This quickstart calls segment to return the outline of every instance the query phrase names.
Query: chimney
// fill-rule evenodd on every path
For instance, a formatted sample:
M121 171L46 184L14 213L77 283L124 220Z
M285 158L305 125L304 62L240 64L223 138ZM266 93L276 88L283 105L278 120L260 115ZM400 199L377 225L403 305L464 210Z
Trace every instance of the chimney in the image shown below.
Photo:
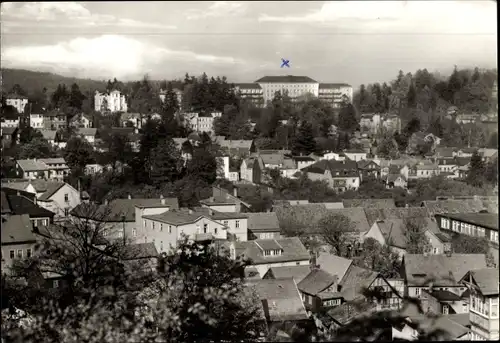
M129 194L128 197L128 199L132 199L131 194Z
M234 197L238 197L238 191L237 187L234 187L233 189L233 193Z

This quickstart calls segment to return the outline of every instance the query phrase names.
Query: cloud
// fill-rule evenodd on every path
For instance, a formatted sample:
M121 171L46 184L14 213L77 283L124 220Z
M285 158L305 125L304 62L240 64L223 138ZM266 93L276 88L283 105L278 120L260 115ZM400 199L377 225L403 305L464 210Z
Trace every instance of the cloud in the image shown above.
M204 18L215 17L234 16L242 14L245 11L246 7L244 4L236 2L216 1L206 10L192 10L188 11L187 20L194 20Z
M34 2L28 2L24 3L12 3L2 4L1 13L4 24L18 27L26 25L56 26L60 27L69 26L111 26L133 28L147 28L174 29L177 27L170 25L166 25L161 23L143 22L126 18L118 18L112 15L92 13L82 4L73 2L46 2L42 3Z
M212 64L234 64L243 63L243 61L230 57L202 54L198 54L192 51L177 51L144 43L134 39L115 35L104 35L96 38L79 38L53 45L17 47L9 47L2 49L1 59L4 65L11 67L33 69L51 67L56 67L62 71L81 70L82 66L85 66L86 77L123 77L139 75L153 66L159 66L170 61L176 61Z
M261 14L258 20L262 22L296 23L313 24L326 26L348 24L351 29L362 28L389 30L402 33L429 33L433 32L444 33L477 33L496 34L496 2L486 1L346 1L338 2L325 2L320 9L311 11L305 15L293 16L272 16L265 14Z

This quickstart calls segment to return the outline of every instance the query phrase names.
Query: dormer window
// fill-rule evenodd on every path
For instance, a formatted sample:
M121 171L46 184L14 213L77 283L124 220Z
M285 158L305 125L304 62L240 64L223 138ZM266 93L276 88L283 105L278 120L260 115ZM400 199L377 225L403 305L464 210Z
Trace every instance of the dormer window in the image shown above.
M283 250L281 249L274 249L270 250L265 250L264 252L264 256L281 256L283 252Z

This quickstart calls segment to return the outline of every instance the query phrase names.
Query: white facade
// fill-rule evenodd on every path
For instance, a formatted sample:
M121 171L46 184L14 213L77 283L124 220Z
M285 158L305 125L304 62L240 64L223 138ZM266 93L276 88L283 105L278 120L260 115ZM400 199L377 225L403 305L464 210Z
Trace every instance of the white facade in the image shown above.
M322 160L332 160L341 161L345 160L345 157L340 155L339 153L331 152L326 152L321 159Z
M28 99L24 97L12 97L6 99L6 105L10 105L16 108L18 112L19 113L24 113L24 111L25 107L28 102Z
M19 127L19 118L15 118L17 119L2 119L1 123L1 127Z
M114 90L107 94L102 94L97 91L96 90L94 98L95 104L95 111L108 110L112 112L127 112L127 104L125 96L121 94L118 90ZM102 108L107 101L107 108L105 109Z
M366 160L367 156L367 153L365 152L353 152L345 151L344 153L349 159L357 162L362 160Z
M54 220L61 220L68 217L71 210L81 203L80 192L79 192L69 184L66 183L60 188L49 198L45 200L40 200L40 195L37 194L37 204L46 209L50 211L55 213Z
M309 93L317 97L319 93L319 82L264 82L262 83L258 82L259 86L261 87L264 100L264 103L266 103L274 98L275 92L280 91L283 95L287 90L289 98L295 99L299 97Z
M340 108L342 103L345 102L351 103L353 98L353 90L352 86L345 84L319 84L319 90L318 95L319 99L328 103L334 108Z
M215 118L221 117L222 113L220 112L213 112L209 114L211 115L201 116L197 113L185 114L185 118L187 118L190 126L192 130L198 132L202 132L213 133L213 125Z
M41 114L30 114L30 127L38 129L43 129L44 127L44 116Z

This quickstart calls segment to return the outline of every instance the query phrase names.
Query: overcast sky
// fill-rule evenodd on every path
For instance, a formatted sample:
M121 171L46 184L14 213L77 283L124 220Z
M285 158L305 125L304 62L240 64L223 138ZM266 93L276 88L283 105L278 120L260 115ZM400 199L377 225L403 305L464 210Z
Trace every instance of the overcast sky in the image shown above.
M251 82L265 75L307 75L321 82L346 82L356 86L362 83L381 82L393 79L401 68L406 72L413 72L420 68L449 72L453 66L466 67L477 66L487 68L496 67L497 36L496 1L439 1L251 2L92 2L1 3L1 66L55 72L65 75L100 79L116 77L123 80L139 78L145 73L156 79L167 79L181 77L187 72L194 74L225 75L232 82ZM290 60L291 69L280 69L281 57Z

